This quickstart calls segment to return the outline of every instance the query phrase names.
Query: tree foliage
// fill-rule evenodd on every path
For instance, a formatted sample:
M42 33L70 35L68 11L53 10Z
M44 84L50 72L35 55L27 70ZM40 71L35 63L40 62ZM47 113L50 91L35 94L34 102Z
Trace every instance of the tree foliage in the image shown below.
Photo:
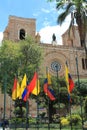
M2 46L0 48L0 74L1 72L0 77L0 87L2 88L2 92L3 90L4 83L6 83L7 91L8 93L9 91L11 95L11 90L13 85L14 77L18 75L19 83L21 82L23 77L26 72L27 76L27 77L29 81L32 79L33 75L36 70L37 69L38 69L41 63L42 55L42 50L35 42L31 37L29 37L24 40L22 40L16 43L17 42L7 41L3 41Z
M75 85L78 92L78 96L79 94L84 97L87 95L87 80L80 80L79 84L77 80L75 83Z
M87 97L86 95L84 105L85 117L87 120Z

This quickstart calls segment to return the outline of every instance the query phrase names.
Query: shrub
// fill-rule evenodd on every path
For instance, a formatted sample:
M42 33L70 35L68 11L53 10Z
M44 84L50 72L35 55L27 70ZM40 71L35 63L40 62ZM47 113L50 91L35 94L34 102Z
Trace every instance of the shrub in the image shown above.
M11 118L10 123L15 123L16 122L18 124L27 122L26 121L26 119L24 118L20 118L16 117L18 118L15 117L13 118Z
M81 118L80 115L74 114L72 115L67 117L67 118L70 123L71 125L71 123L75 125L79 124L81 122Z
M32 117L29 117L29 123L36 123L36 118Z
M85 97L84 108L84 110L87 117L87 97Z
M14 111L14 113L16 116L17 117L21 117L21 118L25 116L26 116L26 108L25 107L21 107L21 110L20 107L16 107Z

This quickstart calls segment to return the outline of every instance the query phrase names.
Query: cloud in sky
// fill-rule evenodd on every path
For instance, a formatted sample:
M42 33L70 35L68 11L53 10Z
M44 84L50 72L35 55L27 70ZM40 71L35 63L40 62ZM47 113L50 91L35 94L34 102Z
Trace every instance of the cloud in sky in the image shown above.
M57 44L62 44L62 40L61 36L65 30L61 27L57 25L58 26L47 26L41 29L39 33L41 37L41 42L44 43L48 43L48 44L52 43L52 38L53 32L55 34L57 42Z
M41 37L41 41L42 43L46 43L51 44L52 42L52 37L53 33L55 33L57 42L57 44L62 44L62 39L61 35L68 29L70 21L70 15L67 17L62 26L58 25L57 22L57 18L59 14L60 13L56 10L55 6L56 8L56 3L54 2L55 3L51 3L49 4L49 8L47 7L48 8L43 7L43 8L41 7L39 15L38 13L37 24L37 28L39 24L40 26L41 24L41 28L38 29L40 30L37 30L39 33ZM39 22L38 20L39 18Z
M62 39L61 35L67 30L69 26L70 16L68 16L66 20L63 24L64 25L59 26L61 25L49 26L49 24L46 24L47 25L41 29L40 29L39 33L41 37L41 42L44 43L48 43L48 44L52 43L52 37L53 33L55 33L57 42L57 44L61 44L60 45L62 44ZM43 22L45 23L46 21ZM45 24L44 24L44 25L45 25Z
M50 10L48 10L44 8L42 8L41 11L45 13L50 13Z
M3 32L0 32L0 46L1 44L1 43L3 39Z

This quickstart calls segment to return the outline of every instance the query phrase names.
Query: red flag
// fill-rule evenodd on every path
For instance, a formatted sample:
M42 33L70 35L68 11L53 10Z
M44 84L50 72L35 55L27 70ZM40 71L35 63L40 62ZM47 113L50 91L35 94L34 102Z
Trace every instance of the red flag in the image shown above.
M70 94L72 92L74 87L74 83L70 74L68 74L69 80L69 88Z
M31 93L34 89L36 87L37 77L38 76L36 72L35 71L33 78L29 84L28 86L27 84L27 90L26 95L23 100L26 101L27 100Z

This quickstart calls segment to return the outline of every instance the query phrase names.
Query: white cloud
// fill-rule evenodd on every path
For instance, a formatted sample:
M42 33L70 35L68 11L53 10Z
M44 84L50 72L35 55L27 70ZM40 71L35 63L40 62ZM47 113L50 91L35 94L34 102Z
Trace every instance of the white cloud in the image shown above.
M50 13L50 11L44 8L42 8L41 11L45 13Z
M45 18L43 24L44 28L45 27L49 26L51 22L47 20L49 19Z
M62 44L62 39L61 35L68 29L70 20L70 16L68 16L64 23L60 26L61 25L51 26L46 26L39 31L39 33L41 37L41 41L42 43L46 43L51 44L52 42L52 37L53 33L55 33L57 42L57 44Z
M61 36L68 28L68 24L64 23L66 24L61 25L63 26L56 25L58 26L47 26L43 28L39 31L39 33L41 37L41 42L44 43L48 43L48 44L52 43L52 37L53 33L55 33L57 42L57 44L62 44L62 40Z
M1 44L1 43L3 39L3 32L0 32L0 46Z

